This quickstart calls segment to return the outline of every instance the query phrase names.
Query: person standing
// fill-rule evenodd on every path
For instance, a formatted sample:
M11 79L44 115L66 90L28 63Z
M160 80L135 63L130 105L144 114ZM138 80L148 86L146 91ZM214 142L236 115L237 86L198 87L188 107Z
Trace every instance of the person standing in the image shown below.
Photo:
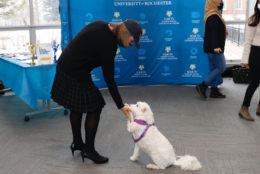
M211 90L210 95L211 98L225 98L226 96L222 94L219 90L218 86L224 81L220 80L222 74L225 70L226 67L225 62L224 52L225 42L228 33L226 29L226 24L222 16L221 12L223 8L223 0L207 0L205 6L204 27L204 52L207 53L209 64L210 72L206 79L200 84L195 87L197 91L202 98L207 98L207 94L206 94L208 86L211 86Z
M242 63L248 70L249 68L249 74L250 82L247 88L241 108L238 114L240 117L245 119L246 120L250 121L254 121L254 119L249 112L249 108L251 101L252 97L254 94L259 85L260 81L260 0L257 0L254 9L254 14L250 17L248 21L248 25L246 26L245 43L242 58ZM259 117L260 115L260 102L259 100L258 107L256 113Z
M100 164L108 162L108 158L100 155L95 148L95 138L100 118L101 111L105 104L105 102L100 92L93 82L91 76L91 71L95 68L100 67L102 68L103 76L112 97L117 106L125 115L130 122L131 120L129 112L131 112L129 106L123 104L123 102L114 79L114 60L116 53L118 44L123 47L129 48L134 42L137 48L140 48L139 41L142 34L142 27L134 20L130 19L118 24L109 23L104 21L97 21L90 23L81 30L69 43L62 53L58 60L55 78L51 92L52 99L59 104L70 110L70 120L73 137L73 141L70 147L73 155L75 150L80 150L83 162L85 158L90 158L94 163ZM81 134L81 125L83 113L86 113L85 128L85 143L83 142Z

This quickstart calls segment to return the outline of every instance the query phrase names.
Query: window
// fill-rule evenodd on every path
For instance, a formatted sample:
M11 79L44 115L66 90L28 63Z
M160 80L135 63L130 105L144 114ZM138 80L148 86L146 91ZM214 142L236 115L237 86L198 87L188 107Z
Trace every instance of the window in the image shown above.
M242 54L244 45L245 25L247 21L247 6L249 2L248 0L223 0L224 4L223 17L225 19L228 32L229 33L226 41L225 50L225 55L227 62L240 63L241 57L242 59Z
M27 30L23 30L21 31L1 31L0 34L0 53L5 54L17 53L24 52L28 52L27 47L27 46L29 42L29 31Z
M223 10L226 10L227 8L227 1L225 0L223 0L224 5Z
M12 53L29 52L28 48L28 44L37 42L44 43L51 43L54 39L57 43L61 42L60 18L58 9L59 5L59 1L57 0L1 0L0 3L0 53Z
M58 41L62 40L61 39L61 30L59 29L42 29L40 30L36 30L36 34L37 42L47 43L51 43L53 40ZM47 36L49 37L46 37Z
M59 5L59 1L57 0L33 0L33 5L35 10L34 11L34 23L37 25L56 24L60 24L60 19L58 7Z
M242 8L243 10L242 5L243 1L241 0L236 0L235 3L235 9L241 10Z
M29 1L27 0L22 0L18 1L14 0L4 0L0 1L0 9L1 7L0 16L1 20L0 21L0 26L25 26L30 25L29 10Z

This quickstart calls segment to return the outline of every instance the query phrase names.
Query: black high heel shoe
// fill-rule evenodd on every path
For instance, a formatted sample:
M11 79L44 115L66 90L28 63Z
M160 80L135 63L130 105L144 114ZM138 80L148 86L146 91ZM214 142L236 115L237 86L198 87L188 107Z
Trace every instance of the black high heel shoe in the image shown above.
M73 157L74 155L74 151L79 150L77 151L82 151L83 147L83 145L75 145L73 142L70 147Z
M106 157L100 155L94 150L93 150L89 152L85 151L87 150L82 150L81 152L82 160L84 163L84 158L87 158L93 161L94 163L99 164L107 163L109 159Z

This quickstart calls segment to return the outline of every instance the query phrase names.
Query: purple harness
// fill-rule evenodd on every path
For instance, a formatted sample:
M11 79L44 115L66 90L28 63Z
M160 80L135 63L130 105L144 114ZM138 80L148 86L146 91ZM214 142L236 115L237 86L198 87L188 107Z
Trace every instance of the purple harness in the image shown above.
M145 135L147 131L149 128L150 127L156 125L154 123L152 124L147 124L147 122L143 120L139 120L135 119L134 122L141 125L145 125L146 127L142 134L141 134L139 138L135 139L136 138L132 137L134 141L134 143L136 143L142 139Z

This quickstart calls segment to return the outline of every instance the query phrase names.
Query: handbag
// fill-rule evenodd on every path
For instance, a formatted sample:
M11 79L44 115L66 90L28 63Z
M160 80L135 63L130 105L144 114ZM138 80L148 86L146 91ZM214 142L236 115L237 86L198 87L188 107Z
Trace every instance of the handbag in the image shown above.
M237 67L239 68L234 68L232 71L233 75L233 79L234 83L238 83L247 84L249 83L249 69L247 69L244 67Z

